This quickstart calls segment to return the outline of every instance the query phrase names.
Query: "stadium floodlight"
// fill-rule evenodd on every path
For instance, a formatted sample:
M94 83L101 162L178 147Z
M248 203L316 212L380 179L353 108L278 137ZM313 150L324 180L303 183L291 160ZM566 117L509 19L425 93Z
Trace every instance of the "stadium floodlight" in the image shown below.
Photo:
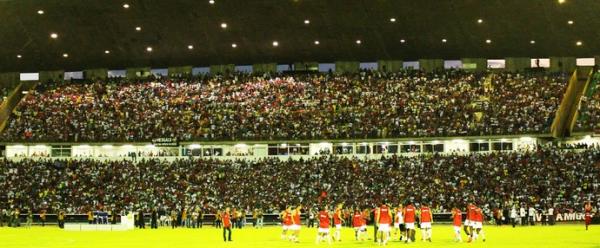
M51 33L50 36L52 39L57 39L58 38L58 34L56 33Z
M43 15L45 13L44 10L39 10L37 12L39 15Z

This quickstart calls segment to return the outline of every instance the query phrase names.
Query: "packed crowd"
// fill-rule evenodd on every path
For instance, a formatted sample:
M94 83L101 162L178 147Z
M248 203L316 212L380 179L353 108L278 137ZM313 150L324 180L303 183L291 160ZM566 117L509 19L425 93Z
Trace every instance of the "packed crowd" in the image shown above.
M45 85L22 100L12 115L6 129L0 137L5 141L147 141L153 138L177 137L181 140L246 140L401 137L445 136L540 133L549 130L550 122L566 84L563 76L504 74L497 75L490 85L484 85L486 75L451 70L437 73L412 71L384 74L376 72L366 72L350 75L321 74L277 77L243 75L221 76L199 79L153 79L143 82L101 82L60 85L53 87Z
M287 205L303 203L306 207L321 204L343 203L348 206L372 206L382 201L398 203L408 200L415 202L429 202L435 211L448 211L455 206L465 207L467 201L475 199L479 205L485 204L490 207L507 207L523 203L528 204L551 205L558 209L580 209L584 201L590 200L596 204L600 201L600 149L576 150L562 150L554 148L541 148L535 151L462 155L435 155L415 157L400 157L392 156L371 160L330 156L321 156L306 160L281 161L276 158L256 160L237 160L185 159L168 162L155 159L134 162L127 160L104 162L93 160L39 160L1 161L0 166L0 209L47 209L50 213L61 209L69 213L84 213L90 209L105 208L133 211L156 208L179 209L195 206L215 210L228 206L248 209L263 208L266 214L282 209Z
M595 77L590 86L590 95L584 96L581 104L580 113L576 128L577 131L593 131L600 130L600 73L596 73Z

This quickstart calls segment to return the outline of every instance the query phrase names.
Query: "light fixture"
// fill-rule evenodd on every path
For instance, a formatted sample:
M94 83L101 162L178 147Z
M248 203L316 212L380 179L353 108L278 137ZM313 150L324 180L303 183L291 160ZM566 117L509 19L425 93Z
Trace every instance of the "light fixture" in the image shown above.
M51 33L50 36L52 39L57 39L58 38L58 34L56 33Z
M227 23L221 23L220 27L221 25L221 28L226 29L227 27Z
M361 40L356 40L356 44L360 45L362 42Z
M477 22L478 23L480 24L484 22L483 21L482 19L478 19Z
M558 0L558 3L561 4L565 3L567 1L565 0Z
M123 4L123 8L127 9L131 6L129 4L125 3Z
M189 45L186 47L190 50L194 49L193 45Z
M319 45L321 43L317 40L315 40L314 43L315 45Z
M232 45L232 48L236 48L237 46L237 44L236 43L232 43L231 47Z
M148 52L152 52L153 50L153 48L149 46L149 47L146 48L147 53Z
M576 44L576 46L582 46L583 44L583 42L581 41L577 41Z
M110 54L110 51L109 50L105 50L104 53L106 54Z
M62 55L64 58L68 58L70 56L66 53L62 53L64 54Z
M444 38L443 40L442 38L442 42L445 43L448 41Z
M568 23L570 25L574 24L574 21L572 20L568 20L567 24Z
M535 40L531 40L530 43L531 44L535 44L537 42Z
M304 19L304 24L308 25L309 23L310 25L310 20L306 19L305 21Z
M209 0L209 4L211 4L211 5L215 3L215 1L213 0Z
M272 44L275 48L276 47L279 45L278 41L273 41Z
M138 27L135 27L136 32L137 31L141 31L141 27L140 26L136 26Z
M405 43L407 41L405 39L401 39L400 41L401 43Z
M45 13L44 10L39 10L37 12L39 15L43 15Z
M395 21L396 23L396 18L390 18L390 22L394 23Z
M490 39L486 39L486 41L484 41L488 44L490 44L492 41Z
M19 58L21 58L23 57L19 54L18 53L17 58L21 59Z

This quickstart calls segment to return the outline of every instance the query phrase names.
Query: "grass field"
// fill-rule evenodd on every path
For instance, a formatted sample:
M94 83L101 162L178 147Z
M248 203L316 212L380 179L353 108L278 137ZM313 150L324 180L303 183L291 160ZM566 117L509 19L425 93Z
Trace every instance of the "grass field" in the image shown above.
M319 246L315 245L316 229L303 228L300 243L292 243L280 240L280 229L276 227L268 227L260 230L249 228L233 231L233 242L227 244L222 241L221 230L210 227L202 229L180 229L172 230L167 228L155 230L150 229L118 232L69 232L53 227L35 227L31 229L19 228L0 228L0 247L5 248L62 248L81 247L90 248L121 247L134 248L163 247L170 248L183 247L187 248L204 247L233 247L240 248L263 247L330 247L324 243ZM408 245L397 242L390 242L387 247L534 247L600 247L600 226L591 226L590 231L585 231L583 225L561 225L550 227L537 226L533 227L497 227L489 226L485 227L487 239L485 243L478 241L470 244L453 242L451 226L447 225L434 225L433 232L433 242L418 242ZM377 247L372 240L362 242L354 241L352 229L344 228L342 242L334 243L331 247ZM420 240L420 231L417 229L417 240ZM371 226L368 234L373 235Z

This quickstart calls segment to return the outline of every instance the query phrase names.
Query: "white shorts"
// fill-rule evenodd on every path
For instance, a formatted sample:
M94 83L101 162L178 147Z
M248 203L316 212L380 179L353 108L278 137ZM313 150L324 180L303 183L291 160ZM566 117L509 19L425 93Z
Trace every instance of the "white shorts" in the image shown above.
M466 221L465 219L464 226L472 226L472 222L471 221L467 219Z
M301 226L299 225L294 224L290 226L289 230L296 231L301 229Z
M461 227L459 226L453 226L454 231L460 233L461 231Z
M406 229L415 229L414 223L405 223Z
M483 227L482 222L473 222L473 228L477 229L481 229Z
M395 229L399 229L400 225L400 223L394 223L394 227Z
M390 225L388 224L379 224L378 231L379 232L389 232L390 230Z
M360 228L361 231L366 231L367 229L367 225L362 225Z
M282 227L284 231L290 230L291 226L289 225L283 225Z
M431 222L422 222L420 225L420 227L421 229L426 228L432 228Z
M318 229L318 233L330 234L328 233L330 232L329 228L323 228L319 227Z
M354 230L357 231L366 231L366 226L362 225L364 226L356 227L354 227Z
M340 224L335 224L335 228L337 229L341 229L342 227L342 225Z

